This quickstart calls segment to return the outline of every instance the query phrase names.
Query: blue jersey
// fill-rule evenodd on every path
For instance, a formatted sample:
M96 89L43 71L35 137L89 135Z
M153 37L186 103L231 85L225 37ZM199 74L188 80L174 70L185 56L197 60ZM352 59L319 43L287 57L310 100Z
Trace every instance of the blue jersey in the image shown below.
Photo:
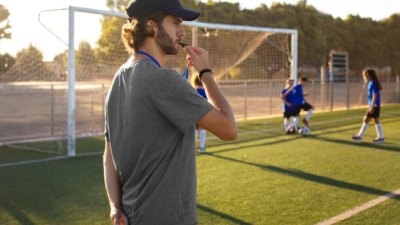
M374 107L380 107L380 92L376 85L373 81L370 81L368 84L368 88L367 92L368 98L368 104L370 107L372 103L373 93L377 94L376 95L376 101Z
M204 98L207 99L207 98L204 88L198 88L196 89L199 94Z
M294 106L296 106L301 105L305 103L305 99L304 99L302 86L300 84L296 84L298 85L295 85L292 92L293 94L293 102Z
M291 103L292 105L291 107L287 106L284 102L283 105L283 110L286 111L292 111L294 110L293 99L293 92L291 92L286 96L284 97L286 98L284 98L286 102ZM285 94L288 89L289 88L286 88L282 90L282 95Z

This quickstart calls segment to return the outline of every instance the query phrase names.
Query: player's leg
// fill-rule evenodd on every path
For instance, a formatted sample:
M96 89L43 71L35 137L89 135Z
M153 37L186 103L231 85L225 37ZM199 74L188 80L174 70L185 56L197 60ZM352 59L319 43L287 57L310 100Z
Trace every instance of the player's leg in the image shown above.
M206 130L202 129L200 131L200 152L203 152L204 154L205 150L206 134Z
M290 130L290 116L288 111L284 111L284 125L286 133L289 134Z
M374 110L374 118L375 126L377 134L377 138L376 138L372 141L375 143L380 143L384 142L384 139L382 130L382 126L380 122L379 116L380 112L380 107L375 107Z
M368 110L367 112L363 119L363 123L358 134L352 137L353 140L361 141L363 135L369 126L369 121L371 117L372 119L372 115L368 113Z
M310 118L313 113L314 110L312 105L306 102L306 104L305 102L302 106L303 110L308 111L308 112L307 116L303 119L303 122L305 126L309 127L309 123L308 122Z
M292 133L296 133L297 131L299 119L301 109L301 105L297 106L296 106L293 112L292 126L291 130L292 128Z

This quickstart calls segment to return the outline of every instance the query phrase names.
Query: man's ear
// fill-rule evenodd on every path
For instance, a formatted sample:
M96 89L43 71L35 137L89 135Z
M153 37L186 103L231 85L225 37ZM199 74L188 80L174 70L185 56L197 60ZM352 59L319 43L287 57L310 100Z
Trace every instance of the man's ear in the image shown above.
M155 29L157 25L156 24L154 21L150 20L149 19L146 23L146 31L149 33L155 33Z

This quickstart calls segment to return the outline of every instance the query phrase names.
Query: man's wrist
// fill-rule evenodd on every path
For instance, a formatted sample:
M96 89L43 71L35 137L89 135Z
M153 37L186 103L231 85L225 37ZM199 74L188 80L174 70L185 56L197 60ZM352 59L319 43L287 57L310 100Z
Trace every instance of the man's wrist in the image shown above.
M203 74L202 75L201 80L199 76L200 82L201 82L203 83L209 81L211 79L213 79L213 76L211 72L206 72Z
M211 69L207 68L206 68L204 70L203 68L200 72L199 71L198 78L200 81L201 83L202 79L202 76L206 73L212 73Z

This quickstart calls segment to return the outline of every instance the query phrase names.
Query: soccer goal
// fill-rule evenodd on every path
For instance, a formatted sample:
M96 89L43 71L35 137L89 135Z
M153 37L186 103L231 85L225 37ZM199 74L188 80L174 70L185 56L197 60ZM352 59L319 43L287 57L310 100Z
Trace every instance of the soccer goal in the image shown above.
M42 13L40 20L59 42L63 42L60 52L54 59L52 68L39 68L35 65L31 65L34 72L28 72L27 64L22 63L23 56L11 71L15 74L6 74L3 78L7 83L6 87L0 88L0 98L24 98L19 106L9 102L16 110L24 110L23 104L32 104L24 121L19 121L17 126L12 125L16 120L12 114L13 110L9 110L7 119L1 118L0 142L7 143L17 147L36 149L59 149L55 152L72 156L76 154L76 137L100 135L104 132L104 101L114 75L118 69L129 57L124 48L120 35L122 26L127 20L126 14L119 12L98 10L71 6L67 9L51 10ZM215 78L231 104L238 119L245 119L281 113L280 91L284 86L286 77L297 78L297 49L298 37L297 30L208 23L198 21L188 22L184 21L185 33L183 42L209 50L211 65ZM164 66L183 73L187 62L184 52L180 51L177 56L168 56ZM32 147L22 142L31 142L36 140L52 140L53 144ZM57 27L48 26L54 20L58 21ZM64 26L59 25L62 17L65 21ZM6 136L10 134L8 128L13 130L12 137ZM35 119L27 118L35 114ZM45 95L45 100L38 98ZM14 89L7 93L6 89ZM45 107L46 113L41 112ZM28 80L25 76L31 76Z

